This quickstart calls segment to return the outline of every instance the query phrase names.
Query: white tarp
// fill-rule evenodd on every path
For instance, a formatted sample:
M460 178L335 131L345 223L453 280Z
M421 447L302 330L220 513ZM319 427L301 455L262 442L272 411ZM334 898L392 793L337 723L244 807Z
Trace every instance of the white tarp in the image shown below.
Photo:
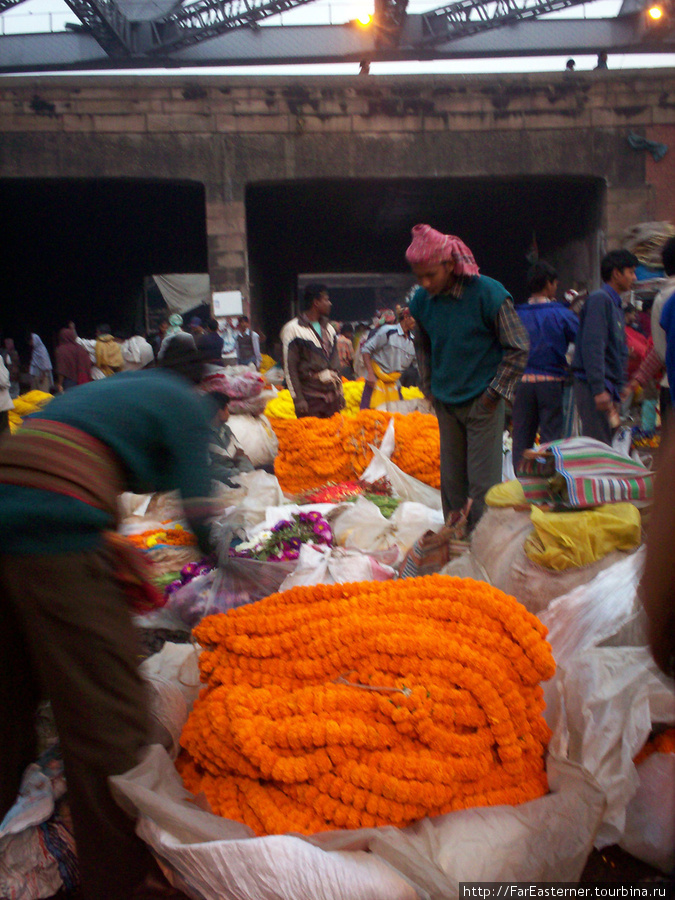
M181 314L201 305L211 305L211 294L210 279L208 274L168 274L152 276L160 290L170 312Z

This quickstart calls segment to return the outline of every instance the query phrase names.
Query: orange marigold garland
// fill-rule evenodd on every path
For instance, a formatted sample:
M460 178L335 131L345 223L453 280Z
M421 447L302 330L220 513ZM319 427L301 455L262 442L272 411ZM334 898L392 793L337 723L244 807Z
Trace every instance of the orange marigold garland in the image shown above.
M202 620L193 633L204 649L200 659L201 679L206 683L180 738L184 751L177 764L188 789L204 792L216 813L244 822L260 835L295 831L308 834L327 829L392 825L403 827L421 818L467 807L520 803L540 796L548 790L543 758L550 734L543 717L543 692L538 682L552 677L555 667L543 624L514 599L482 582L437 575L398 581L296 587L246 606Z
M392 416L395 421L396 446L391 460L404 471L436 488L440 488L440 442L437 419L433 416L416 412L404 415L373 410L362 410L356 416L335 415L328 419L320 419L309 417L298 419L271 419L270 421L279 441L279 449L275 462L275 472L283 491L293 495L320 487L329 482L341 482L360 477L371 461L372 455L369 445L379 446Z
M659 733L651 736L642 749L634 759L634 764L638 766L654 753L675 753L675 727L670 727Z

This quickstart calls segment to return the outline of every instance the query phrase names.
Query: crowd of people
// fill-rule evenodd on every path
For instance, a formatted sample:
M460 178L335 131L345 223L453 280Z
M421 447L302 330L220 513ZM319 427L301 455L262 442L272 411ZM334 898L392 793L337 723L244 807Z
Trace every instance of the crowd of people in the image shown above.
M84 897L129 900L152 867L149 852L109 793L108 777L131 769L148 738L150 721L134 653L134 640L119 575L129 563L109 534L115 530L117 496L123 491L180 491L188 520L203 552L210 553L211 477L229 484L247 465L228 425L230 397L221 389L200 397L193 388L204 381L205 366L261 365L261 340L244 315L226 324L173 314L161 323L155 338L115 335L101 323L92 342L80 339L72 322L59 333L54 363L38 334L30 335L30 387L59 395L0 446L0 624L4 650L0 655L0 818L14 802L22 772L35 756L34 713L43 694L51 699L63 750ZM609 444L623 404L636 387L665 375L675 387L675 238L666 243L662 256L668 280L652 310L652 336L645 336L643 356L629 378L629 354L622 298L634 284L637 259L623 249L606 254L601 264L602 287L588 296L578 316L557 299L558 277L552 265L536 262L527 278L528 301L517 306L504 285L480 272L473 254L461 239L421 224L414 227L406 258L419 286L397 310L379 310L369 330L332 324L329 291L321 283L306 286L302 311L281 329L282 370L298 416L329 417L344 408L343 376L364 371L363 408L375 408L400 393L401 381L413 369L439 423L442 506L447 524L463 518L471 529L483 513L485 493L502 478L502 444L508 405L512 406L515 464L534 443L562 437L565 388L571 379L582 432ZM20 385L20 364L11 338L5 338L0 366L0 416L5 416ZM672 640L660 652L664 667L672 663Z

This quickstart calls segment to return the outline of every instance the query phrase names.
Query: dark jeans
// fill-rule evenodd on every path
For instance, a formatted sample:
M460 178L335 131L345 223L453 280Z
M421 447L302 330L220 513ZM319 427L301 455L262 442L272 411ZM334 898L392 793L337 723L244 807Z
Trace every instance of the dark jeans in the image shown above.
M512 417L513 425L513 465L517 473L523 452L533 446L538 432L542 443L547 443L561 438L563 429L563 392L564 382L560 381L523 382L519 384L513 405Z
M502 481L503 443L503 434L505 418L505 403L501 398L492 412L487 410L476 399L462 405L450 405L434 399L434 406L438 417L440 437L441 490L443 513L447 521L449 513L461 510L470 497L473 501L469 517L469 527L473 528L483 513L485 495L489 488Z
M326 418L330 417L341 410L344 406L344 402L341 396L335 395L329 395L326 397L321 396L317 397L306 397L308 408L308 412L298 415L298 418L303 417L311 417Z
M6 430L9 434L9 411L7 410L0 413L0 436L4 434Z
M139 750L148 742L149 724L144 687L137 668L137 643L125 597L114 578L112 562L106 550L39 556L0 556L0 820L14 802L24 768L36 758L35 713L40 700L47 697L51 702L62 751L84 900L127 900L150 866L151 858L146 845L135 835L134 824L111 797L107 777L125 772L137 764Z
M576 378L574 382L574 396L581 423L581 435L593 438L611 446L612 442L613 431L610 425L607 413L596 408L595 399L588 384Z

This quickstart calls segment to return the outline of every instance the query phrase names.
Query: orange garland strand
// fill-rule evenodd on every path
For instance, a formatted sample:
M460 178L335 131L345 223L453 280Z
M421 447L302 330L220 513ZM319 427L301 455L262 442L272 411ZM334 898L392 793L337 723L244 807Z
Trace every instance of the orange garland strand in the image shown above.
M184 751L176 764L189 791L204 792L216 814L247 823L257 835L390 825L403 827L422 818L472 806L521 803L547 792L544 756L550 733L541 715L545 704L539 682L552 677L555 667L542 623L512 598L482 582L437 575L417 579L299 587L203 620L193 633L204 649L199 662L204 687L180 737Z

